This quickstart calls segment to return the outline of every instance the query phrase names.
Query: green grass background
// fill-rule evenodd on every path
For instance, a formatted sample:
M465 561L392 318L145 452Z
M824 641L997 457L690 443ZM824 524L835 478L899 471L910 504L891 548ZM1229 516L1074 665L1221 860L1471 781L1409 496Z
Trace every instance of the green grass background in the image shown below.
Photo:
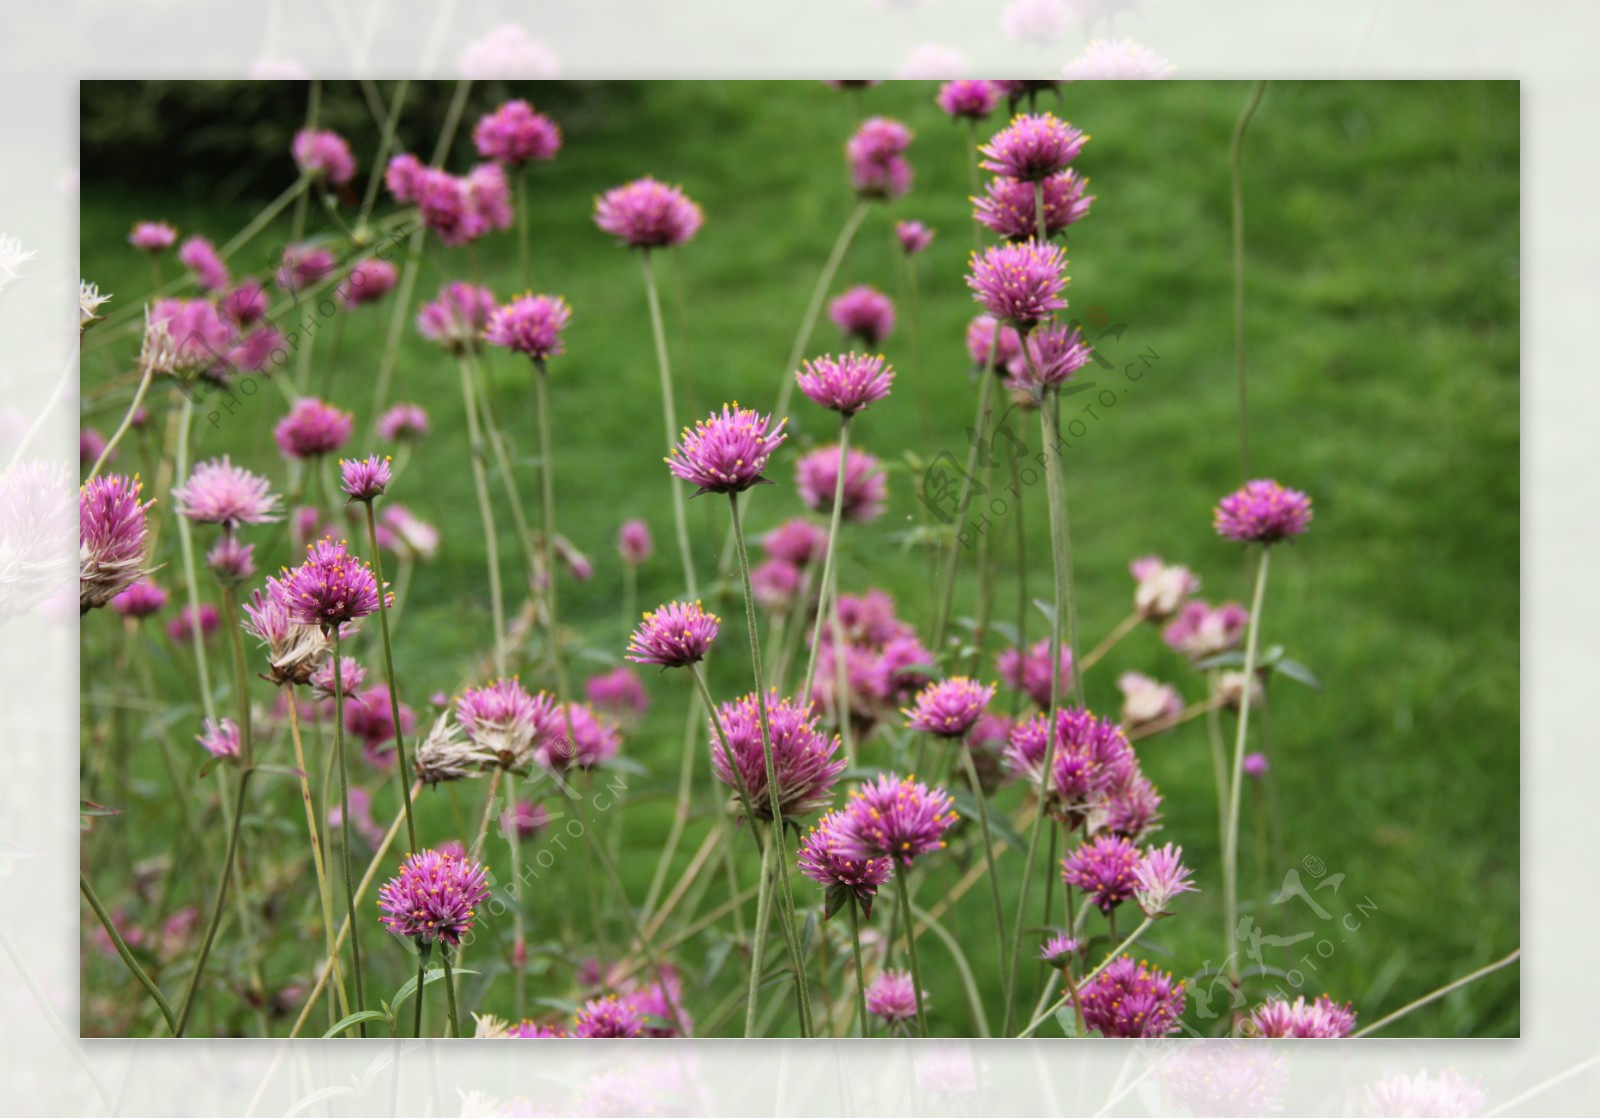
M1518 945L1519 101L1514 83L1272 83L1250 129L1244 166L1252 469L1308 491L1317 503L1312 533L1276 553L1262 635L1316 672L1321 690L1275 681L1270 716L1289 863L1318 859L1341 885L1317 894L1328 921L1293 901L1263 918L1305 933L1304 992L1350 999L1367 1022ZM768 409L811 285L852 202L841 161L855 106L819 83L680 83L540 89L536 83L475 89L466 123L508 94L558 104L568 144L531 182L535 289L565 294L574 310L565 356L552 363L559 528L596 560L592 582L562 582L563 615L592 666L625 646L615 529L629 515L651 523L658 552L641 574L641 608L679 593L656 374L637 260L592 226L593 195L643 173L681 183L707 212L703 233L661 268L684 423L729 399ZM1130 609L1129 559L1152 551L1197 569L1212 600L1247 596L1239 553L1210 530L1210 506L1238 482L1226 145L1248 85L1178 82L1067 86L1060 112L1094 136L1079 161L1098 200L1071 237L1073 313L1127 325L1113 358L1157 354L1148 374L1105 410L1065 456L1083 646L1088 648ZM866 93L866 111L901 117L916 130L914 192L868 218L834 288L863 281L901 296L890 218L921 218L940 234L918 267L923 364L935 435L921 430L907 303L884 350L900 372L894 396L856 422L856 441L888 462L962 451L975 397L961 336L974 307L962 279L970 244L967 136L933 107L933 83L891 82ZM432 691L456 689L488 646L488 595L455 368L408 329L392 397L426 404L435 424L392 496L441 526L444 548L413 577L395 650L406 700L422 712ZM1140 745L1143 766L1165 795L1163 840L1181 843L1202 887L1152 932L1146 955L1183 976L1221 962L1221 889L1214 795L1203 721ZM81 269L125 306L143 299L149 267L123 240L134 219L162 217L223 242L272 195L229 197L192 185L132 194L115 176L84 175ZM268 886L251 897L274 931L264 963L269 990L306 982L316 933L298 798L284 780L270 781L244 840ZM649 773L632 776L620 839L629 894L641 899L669 818L688 680L647 675L652 714L624 747ZM160 919L129 893L125 861L171 851L174 817L148 724L133 728L135 787L122 816L96 821L82 848L103 896L146 925ZM933 604L924 561L900 542L918 522L912 475L896 470L889 514L844 539L840 582L847 592L883 586L926 637ZM1515 968L1411 1015L1396 1033L1506 1037L1520 1030ZM269 387L220 425L196 424L196 457L228 453L284 479L269 433L286 405ZM747 515L754 534L802 510L791 481L795 452L834 437L831 417L796 396L786 445ZM1203 681L1143 628L1087 677L1090 707L1114 711L1118 672L1143 670L1200 699ZM389 303L351 316L330 396L365 421L388 315ZM496 410L517 445L522 492L538 492L527 371L517 360L491 357ZM419 293L477 270L504 297L519 288L514 236L425 259ZM117 962L85 949L84 1033L147 1029L124 1016L137 997ZM137 346L126 342L85 356L86 423L111 431L128 401L126 384ZM556 881L528 896L531 940L554 941L568 919L586 929L583 860L563 854ZM998 1018L997 949L985 885L947 916ZM943 947L930 937L922 945L934 1033L971 1032L963 991ZM700 987L718 940L702 936L675 953L702 1019L739 983L732 965ZM713 678L722 696L748 689L739 606L731 600ZM478 950L468 1008L510 1013L502 952ZM1031 595L1050 586L1043 485L1026 496ZM690 506L701 573L710 570L727 523L725 505L704 499ZM115 621L104 612L84 619L85 688L100 685ZM181 747L199 727L162 648L152 646ZM365 942L379 993L399 986L407 964L373 929ZM423 842L459 834L447 794L424 797ZM1251 805L1247 802L1243 878L1247 911L1261 915ZM1016 618L1010 514L1004 521L999 616ZM703 836L714 800L705 766L680 865ZM253 1023L220 993L200 1021L206 1030L250 1029ZM532 997L571 998L571 971L556 963L529 981ZM263 271L286 220L240 251L234 271ZM507 585L520 603L519 556L498 486ZM211 976L236 985L241 960L226 927ZM85 756L105 748L106 710L85 704ZM930 858L917 894L936 897L958 869ZM365 774L384 822L397 807L391 779ZM972 613L977 587L964 553L956 612ZM183 161L187 138L173 134L149 158ZM381 675L374 624L359 654ZM482 784L462 788L463 813L475 819ZM186 976L183 957L161 971L174 993ZM824 320L810 351L841 344ZM1001 873L1014 897L1017 856L1007 855ZM882 743L863 749L867 764L888 764ZM215 778L196 785L197 804L215 798ZM817 901L812 885L796 879L798 901ZM162 580L182 586L174 552Z

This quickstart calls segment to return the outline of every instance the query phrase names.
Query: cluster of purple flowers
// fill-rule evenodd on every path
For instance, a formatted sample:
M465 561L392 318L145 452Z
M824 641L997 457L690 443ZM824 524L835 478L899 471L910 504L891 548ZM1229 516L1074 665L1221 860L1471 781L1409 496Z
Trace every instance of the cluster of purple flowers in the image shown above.
M869 915L876 892L891 878L896 866L909 869L920 856L945 847L944 835L958 819L950 793L909 778L881 772L876 779L851 791L846 807L827 812L801 841L798 862L801 872L827 889L826 913L830 915L847 901L854 901Z
M933 679L935 657L918 638L912 625L896 617L894 600L882 590L872 589L860 596L839 595L838 611L842 641L835 643L833 619L824 622L817 657L817 669L811 700L824 710L836 712L843 705L853 725L863 736L910 701ZM837 699L841 644L847 701L842 704Z
M1061 861L1063 882L1083 891L1097 908L1107 914L1129 898L1136 899L1145 916L1153 918L1167 914L1170 901L1178 894L1195 890L1191 880L1191 872L1181 861L1182 850L1169 844L1161 848L1148 847L1142 852L1125 836L1107 832L1086 841Z
M1110 962L1077 993L1086 1026L1109 1038L1156 1038L1170 1035L1178 1030L1186 999L1183 983L1143 962L1124 955Z
M1083 824L1090 835L1106 832L1136 840L1148 832L1158 819L1161 798L1142 770L1121 726L1078 708L1063 708L1056 713L1055 740L1049 784L1049 811L1071 829ZM1002 761L1009 775L1037 785L1042 781L1050 734L1046 713L1019 723L1013 730Z
M1281 999L1268 1001L1252 1012L1246 1025L1246 1031L1253 1036L1268 1038L1337 1038L1349 1036L1355 1029L1356 1016L1350 1004L1338 1004L1325 994L1308 1003L1302 995L1290 1003Z
M511 184L499 162L480 163L465 176L457 176L438 168L428 167L411 154L403 153L392 158L385 173L385 183L393 197L400 203L415 206L423 225L446 245L456 247L473 242L493 232L510 229L514 221Z

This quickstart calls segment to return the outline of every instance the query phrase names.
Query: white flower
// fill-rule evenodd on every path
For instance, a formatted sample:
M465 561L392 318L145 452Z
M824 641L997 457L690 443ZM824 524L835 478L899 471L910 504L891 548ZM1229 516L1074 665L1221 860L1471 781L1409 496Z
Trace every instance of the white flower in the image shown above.
M112 294L101 295L97 285L80 279L79 299L80 321L80 332L88 329L92 323L99 320L101 316L97 314L98 309L112 298Z

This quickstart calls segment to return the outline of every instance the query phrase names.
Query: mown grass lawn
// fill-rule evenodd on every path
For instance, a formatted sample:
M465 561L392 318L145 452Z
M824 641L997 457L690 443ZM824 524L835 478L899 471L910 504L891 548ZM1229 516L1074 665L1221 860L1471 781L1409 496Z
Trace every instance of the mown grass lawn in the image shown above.
M1269 716L1287 861L1306 883L1338 883L1264 913L1249 804L1243 879L1248 912L1277 934L1312 933L1290 952L1305 992L1352 1000L1366 1022L1514 948L1519 941L1519 104L1514 83L1272 84L1250 130L1245 165L1252 468L1314 495L1313 532L1275 557L1263 636L1316 673L1321 689L1275 680ZM661 268L684 423L729 400L770 408L809 289L852 203L841 162L854 107L819 83L680 83L595 88L565 103L566 148L531 183L535 289L566 295L574 310L565 356L552 365L559 528L596 561L592 581L562 583L563 614L587 671L617 660L626 641L615 528L630 515L650 522L658 550L640 577L641 608L679 594L655 366L637 260L592 226L592 197L643 173L681 184L706 210L704 232ZM1098 201L1071 237L1072 307L1091 327L1119 368L1144 356L1141 379L1094 372L1116 401L1088 416L1065 458L1084 648L1127 615L1130 558L1153 552L1199 570L1209 599L1245 598L1244 563L1210 528L1211 504L1238 481L1226 146L1246 85L1179 82L1067 86L1060 112L1094 136L1079 162ZM844 540L841 589L885 588L926 637L934 604L926 560L905 539L922 521L906 456L964 455L974 398L962 333L974 309L963 279L970 238L966 133L934 108L932 83L892 82L868 92L865 106L916 128L914 192L868 219L834 286L869 282L900 298L900 324L883 348L900 373L894 396L855 423L855 440L893 466L891 512ZM424 403L435 425L391 495L441 527L439 559L414 572L396 642L397 676L426 725L429 695L469 683L488 646L488 590L455 366L408 329L392 397ZM1222 963L1221 892L1215 798L1203 719L1140 745L1143 766L1165 795L1163 840L1181 843L1203 889L1152 932L1146 954L1181 976ZM306 983L319 944L298 796L281 780L267 783L247 833L256 903L275 931L263 965L269 990ZM83 179L81 271L126 305L149 290L148 264L124 242L133 220L160 217L223 242L269 198L219 201L203 190L131 195L115 180ZM689 681L645 674L654 706L623 750L636 763L616 837L630 896L643 898L670 816ZM135 786L121 816L98 821L82 842L102 896L148 924L161 920L128 895L127 863L172 851L175 818L148 721L136 718ZM1517 972L1509 970L1407 1018L1402 1034L1502 1036L1519 1032ZM195 456L229 454L283 479L270 434L285 398L266 387L233 415L196 423ZM791 482L795 453L835 437L832 417L797 397L773 478L749 503L753 534L803 510ZM583 856L575 846L527 894L531 941L590 928ZM330 394L366 427L388 303L350 316ZM1114 712L1118 673L1137 668L1202 698L1203 679L1143 628L1087 677L1090 707ZM427 252L418 292L477 274L503 297L520 288L514 236L467 251ZM490 358L497 415L516 443L523 494L538 492L527 367L500 353ZM907 301L889 219L913 217L939 230L934 246L915 262L931 435L923 431ZM981 884L946 916L997 1019L999 948ZM116 960L86 951L84 1032L115 1030L135 992ZM720 939L707 934L675 950L701 1021L739 985L738 966L712 969ZM971 1033L964 990L944 946L922 940L935 1034ZM128 395L94 390L131 369L136 347L124 343L85 356L86 423L111 431ZM418 826L429 844L470 831L483 795L478 784L425 796ZM467 1008L510 1014L506 942L474 953ZM711 681L721 696L749 690L741 611L733 596ZM1029 596L1049 593L1044 485L1025 490ZM103 612L84 619L84 687L106 691L115 619ZM689 507L701 572L713 568L726 526L726 504L706 498ZM1014 508L993 522L1003 573L996 611L1015 623ZM403 982L407 958L382 941L374 921L365 947L383 994ZM719 803L701 758L697 806L677 863L686 866ZM571 998L572 971L541 959L532 997ZM287 219L240 252L234 270L263 272ZM502 552L514 606L524 598L517 544L502 510ZM950 859L919 872L919 899L937 898L961 870ZM538 86L475 90L467 122L508 93L542 101ZM242 963L226 926L212 979L233 984ZM391 777L365 774L382 823L397 809ZM963 553L956 613L972 615L978 594L969 553ZM102 707L85 704L85 766L107 727ZM200 727L191 704L165 716L182 747ZM186 702L165 649L151 651L174 705ZM220 997L204 1029L250 1028ZM165 584L182 587L171 531L164 533ZM357 653L381 676L373 625ZM889 764L881 740L862 749L866 765ZM811 352L841 345L824 320ZM324 337L313 354L314 386L332 347ZM215 799L215 778L196 784L196 804ZM797 901L818 901L811 883L796 879ZM1011 897L1019 858L1000 864ZM188 965L177 960L164 981L177 988ZM185 158L183 135L162 156Z

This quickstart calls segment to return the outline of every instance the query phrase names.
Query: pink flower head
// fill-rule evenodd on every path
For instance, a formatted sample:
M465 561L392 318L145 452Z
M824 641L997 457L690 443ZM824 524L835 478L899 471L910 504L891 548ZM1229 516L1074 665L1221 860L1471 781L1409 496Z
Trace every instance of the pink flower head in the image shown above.
M974 199L974 216L978 222L1009 240L1023 241L1038 237L1037 196L1035 183L997 176L988 183L984 197ZM1087 180L1068 169L1043 180L1045 211L1045 235L1050 238L1087 215L1095 196L1084 196Z
M547 723L545 734L535 748L535 759L547 769L563 772L575 767L587 769L609 760L618 754L621 743L620 734L616 726L586 705L570 703L552 713Z
M724 406L720 414L713 412L707 420L698 421L694 430L685 429L682 437L666 461L675 477L698 486L697 493L737 493L768 482L762 475L771 455L786 438L785 419L770 427L770 419L750 409L741 408L736 401Z
M565 353L561 335L570 321L570 308L562 297L526 294L494 310L490 315L483 336L485 341L528 356L538 363Z
M467 689L458 700L456 708L457 719L470 742L492 755L501 765L519 767L531 761L538 741L551 729L556 712L554 703L546 693L530 694L516 678L498 680L486 687Z
M1136 612L1144 619L1155 621L1163 620L1175 614L1186 599L1200 590L1200 580L1187 567L1165 564L1158 555L1139 557L1130 563L1130 572L1136 582L1134 605Z
M906 125L896 120L881 116L868 119L861 124L846 146L850 160L886 160L894 156L904 155L912 141L913 133Z
M384 413L378 422L378 432L381 438L395 442L409 442L421 439L429 430L428 414L422 406L412 403L397 403Z
M228 529L244 524L259 524L280 519L279 496L270 492L270 480L231 463L227 455L197 464L187 481L172 491L179 514L197 523L218 524Z
M149 310L143 355L157 371L179 375L199 371L220 375L222 369L229 361L229 348L235 334L208 299L160 299Z
M1197 890L1192 881L1192 873L1182 862L1182 849L1169 843L1160 848L1148 847L1135 874L1136 882L1134 897L1144 915L1152 918L1167 915L1170 902L1178 894Z
M340 696L350 697L361 689L366 677L366 669L353 657L343 656L337 660L337 675L335 671L335 659L330 656L313 671L308 681L313 697L317 699L334 699Z
M534 160L545 161L553 159L562 146L562 134L558 125L548 117L535 111L527 101L518 99L507 102L478 120L472 136L477 150L482 158L517 167Z
M967 282L979 304L992 315L1022 330L1029 330L1050 313L1067 305L1061 294L1069 281L1065 273L1067 261L1061 250L1053 244L1041 245L1034 241L990 247L981 256L973 255Z
M446 246L456 247L466 244L484 235L488 230L483 214L473 200L471 186L467 180L436 168L420 167L415 172L407 188L412 193L424 226L439 237Z
M1139 841L1153 829L1160 818L1159 810L1162 798L1148 778L1135 768L1125 767L1106 793L1103 800L1091 806L1086 818L1087 830L1092 834L1107 832Z
M275 438L282 453L290 459L307 459L336 451L352 436L354 421L352 415L315 398L305 397L296 401L288 415L274 427Z
M311 245L297 245L286 247L277 275L277 284L285 291L300 292L322 281L332 274L337 267L337 260L331 251L323 247Z
M1271 544L1305 533L1312 518L1311 499L1302 492L1289 489L1272 480L1254 480L1221 500L1214 512L1214 526L1219 535L1238 542Z
M1008 385L1034 393L1064 384L1091 359L1092 351L1077 328L1063 325L1046 325L1030 333L1023 344L1025 356L1017 365Z
M1271 768L1265 753L1253 752L1246 755L1242 761L1243 772L1248 776L1255 779L1261 779ZM129 593L138 587L130 589ZM115 601L112 607L116 607Z
M326 179L335 185L344 185L353 179L357 170L357 164L345 139L336 132L329 130L300 129L293 138L292 154L301 174L311 179Z
M703 211L680 188L646 177L612 189L595 200L594 219L600 229L616 237L629 247L647 249L671 247L682 244L693 238L703 224Z
M1041 948L1038 958L1053 967L1060 969L1066 968L1076 956L1081 946L1079 941L1074 937L1058 934L1050 937Z
M638 674L631 668L620 666L615 669L592 677L585 684L585 694L588 702L598 710L624 722L636 720L648 710L649 700Z
M973 317L966 331L966 346L975 368L979 370L990 369L1000 373L1014 373L1021 367L1022 355L1020 336L1014 327L998 322L992 316L985 314ZM998 326L998 339L995 333Z
M491 231L504 231L511 228L515 221L512 197L512 187L503 167L497 163L486 163L475 166L464 179L468 207L477 219L478 235Z
M997 659L998 672L1009 687L1026 694L1039 708L1048 708L1051 702L1052 676L1050 661L1050 641L1047 637L1035 643L1027 652L1014 648L1002 652ZM1064 694L1069 690L1073 677L1071 650L1064 643L1060 649L1057 675L1059 679L1058 694Z
M848 824L841 834L841 853L850 858L888 857L909 868L918 856L945 847L943 836L958 818L950 794L942 789L918 782L913 778L881 773L875 780L853 790L847 809Z
M920 254L932 245L936 232L920 221L904 220L896 223L895 232L903 250L909 256Z
M359 501L370 501L383 494L392 477L391 458L372 455L360 460L340 460L341 478L341 489L353 499Z
M785 562L799 568L824 561L826 555L828 539L826 530L804 518L791 518L766 534L762 539L762 546L772 559Z
M221 292L229 286L229 274L221 257L208 239L198 235L192 235L179 246L178 258L194 275L197 288L203 293Z
M388 261L369 259L356 264L338 287L338 294L344 306L350 308L378 301L395 287L398 275L397 267Z
M428 849L406 857L398 875L379 889L378 904L383 913L380 921L391 933L430 945L437 941L454 946L471 930L476 915L475 907L486 899L490 892L485 867L470 857Z
M986 80L953 80L942 84L936 98L939 108L952 117L957 119L980 120L988 116L998 103L1001 92L994 82Z
M369 565L349 554L344 543L324 538L309 547L306 560L296 568L285 571L282 582L291 620L304 625L316 625L326 629L370 615L378 610L380 589Z
M652 539L648 526L643 520L629 519L618 528L617 550L624 563L635 566L642 564L649 559L653 549Z
M1104 720L1081 708L1066 708L1057 712L1050 786L1050 812L1074 827L1113 790L1132 780L1139 772L1136 758L1122 728L1111 720ZM1008 771L1038 785L1042 781L1050 731L1047 716L1042 714L1019 724L1014 730L1003 760Z
M753 596L764 608L780 613L789 610L794 604L802 583L802 573L797 567L781 559L769 559L755 566L751 572L751 584Z
M243 582L255 574L255 566L253 556L254 544L247 544L232 535L224 534L217 541L206 557L208 567L223 581L229 583Z
M597 1039L608 1038L637 1038L643 1035L645 1025L644 1020L631 1003L613 994L589 1000L577 1014L573 1030L573 1037Z
M1237 603L1226 603L1214 608L1202 600L1193 600L1184 604L1177 616L1163 631L1163 639L1167 645L1197 663L1236 648L1243 638L1249 618L1248 611Z
M239 757L241 748L241 740L238 726L231 719L223 718L218 722L208 718L203 721L203 732L195 738L213 757Z
M932 682L936 658L914 634L906 633L889 639L880 649L872 674L871 692L891 704L907 703Z
M1186 1000L1183 981L1174 981L1171 975L1152 968L1125 955L1111 962L1092 980L1080 989L1081 1008L1087 1026L1109 1038L1151 1038L1167 1036L1177 1031Z
M423 176L427 169L416 156L409 153L401 153L391 158L385 171L385 185L397 202L408 205L417 202Z
M852 446L846 456L841 516L846 521L864 523L875 519L882 514L887 498L887 477L880 469L877 457ZM833 509L839 478L839 446L823 446L802 456L796 461L796 486L806 506L819 514L828 515Z
M910 191L914 176L913 169L906 157L895 155L883 161L867 161L851 162L852 186L861 198L890 200L902 197Z
M703 658L719 630L720 618L704 611L698 600L693 603L671 602L655 611L645 613L643 623L632 634L625 659L642 664L656 664L666 667L681 667L696 663Z
M140 502L141 484L138 479L116 474L100 474L80 489L80 605L82 613L105 605L147 574L148 529L147 510L151 502Z
M460 54L459 65L463 77L479 81L506 80L549 80L560 76L560 60L545 44L534 38L519 23L504 23L496 26L484 36L471 42Z
M158 253L170 248L177 240L177 230L166 222L156 221L140 221L135 224L128 238L130 244L145 252Z
M867 285L858 285L833 300L829 307L829 317L849 339L861 341L866 347L875 347L892 332L895 322L895 308L889 297Z
M854 190L864 198L894 199L909 192L914 172L904 155L913 137L910 129L900 122L885 117L876 117L865 121L847 143L846 149Z
M878 975L869 985L865 997L867 1011L892 1026L915 1019L917 1014L917 996L911 973L907 971L886 970Z
M1174 718L1183 711L1183 701L1176 689L1137 672L1127 672L1118 677L1117 685L1123 696L1122 721L1128 728L1139 728Z
M892 876L893 860L886 857L850 858L840 854L843 833L848 827L847 813L832 810L824 815L801 840L798 852L798 865L802 874L826 888L824 917L831 917L848 898L860 904L864 916L869 916L876 893Z
M1303 996L1297 997L1292 1004L1280 999L1270 1000L1252 1012L1246 1024L1246 1033L1252 1036L1270 1038L1337 1038L1349 1036L1355 1028L1356 1016L1350 1004L1338 1004L1324 994L1308 1005Z
M186 645L193 640L196 624L196 612L191 605L185 605L167 627L168 634L176 644ZM220 624L220 616L216 607L209 603L201 603L198 612L198 627L202 640L209 640L216 632Z
M851 353L837 357L827 356L804 362L802 370L796 373L796 381L802 392L816 404L849 417L887 396L894 379L894 372L883 357Z
M246 279L227 292L219 302L220 311L237 326L243 328L254 324L264 318L268 309L267 297L259 282L253 279Z
M142 579L130 585L110 600L112 609L125 618L142 619L160 611L166 604L168 597L167 592L153 581Z
M777 800L784 819L805 816L831 804L833 787L847 763L839 754L840 740L820 733L806 706L789 699L780 699L775 691L768 695L766 704ZM727 736L726 748L713 720L711 727L711 756L714 773L730 790L739 790L741 780L749 795L751 811L762 820L772 819L771 800L767 779L757 696L753 694L720 706L720 719Z
M1142 864L1142 856L1133 844L1121 836L1100 835L1084 843L1062 860L1062 875L1065 882L1082 890L1101 911L1108 914L1123 901L1132 896L1138 884L1137 874Z
M490 317L497 310L497 301L491 289L456 280L444 286L435 301L422 305L417 316L418 330L425 339L439 344L452 353L460 353L477 349Z
M1089 137L1048 112L1034 115L1020 115L978 150L986 157L981 165L985 170L1014 179L1031 182L1048 178L1065 169L1079 153Z
M930 686L918 695L913 709L902 711L911 730L946 738L963 737L977 721L994 695L994 687L981 685L965 677L950 677Z

